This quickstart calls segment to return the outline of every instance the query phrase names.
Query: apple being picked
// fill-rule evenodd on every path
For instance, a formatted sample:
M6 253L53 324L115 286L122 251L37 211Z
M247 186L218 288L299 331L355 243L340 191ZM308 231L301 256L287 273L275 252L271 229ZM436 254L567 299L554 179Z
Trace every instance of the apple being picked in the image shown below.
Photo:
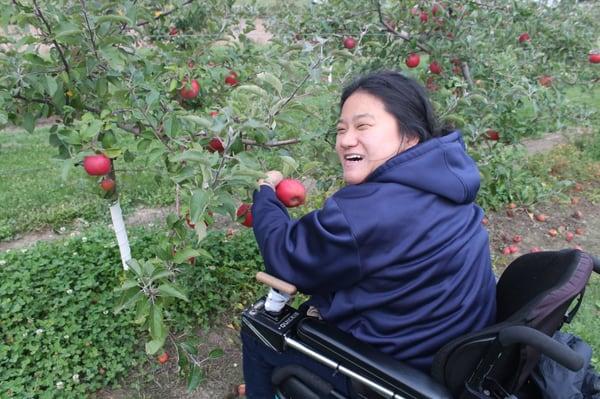
M187 100L191 100L197 97L199 93L200 89L200 85L198 81L195 79L193 79L190 84L186 81L183 82L183 86L180 92L181 97Z
M304 185L300 181L293 179L284 179L276 186L276 194L278 199L287 207L296 207L304 204L306 197L306 191Z
M105 175L109 173L111 169L111 163L110 159L103 154L97 154L99 155L86 156L83 161L83 166L88 175L95 176L101 176Z
M253 217L251 211L251 205L246 203L242 203L238 209L236 213L238 220L240 220L241 224L247 227L252 227L253 223Z

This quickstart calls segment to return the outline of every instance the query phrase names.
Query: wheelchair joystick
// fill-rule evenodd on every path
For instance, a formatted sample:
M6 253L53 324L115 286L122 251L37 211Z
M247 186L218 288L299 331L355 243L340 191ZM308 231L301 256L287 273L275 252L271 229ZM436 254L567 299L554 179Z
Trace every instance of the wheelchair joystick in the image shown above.
M290 284L263 273L257 273L257 280L266 283L272 287L269 296L263 297L243 311L242 316L242 329L249 334L258 338L262 343L276 351L281 352L285 349L285 337L293 333L297 324L304 317L300 312L286 304L290 297L296 292L296 288Z

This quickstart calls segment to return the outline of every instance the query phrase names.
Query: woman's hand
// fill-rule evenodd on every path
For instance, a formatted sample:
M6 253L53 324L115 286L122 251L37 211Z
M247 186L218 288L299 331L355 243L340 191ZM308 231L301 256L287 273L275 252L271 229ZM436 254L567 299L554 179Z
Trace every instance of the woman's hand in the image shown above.
M258 184L261 185L265 185L270 186L274 191L276 187L283 179L283 176L281 172L274 170L266 173L267 177L264 179L259 179Z

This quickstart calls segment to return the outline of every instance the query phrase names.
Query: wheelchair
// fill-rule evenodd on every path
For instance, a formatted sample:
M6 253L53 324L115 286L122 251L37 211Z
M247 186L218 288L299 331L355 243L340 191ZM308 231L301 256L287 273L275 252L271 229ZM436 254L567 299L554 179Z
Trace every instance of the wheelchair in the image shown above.
M569 249L525 254L514 260L506 269L497 283L497 319L495 324L485 329L456 338L441 348L435 356L430 376L381 352L318 318L308 316L302 311L287 305L278 313L264 310L265 296L242 312L242 329L259 339L262 343L279 352L292 348L348 377L352 386L349 398L463 398L541 398L537 387L529 377L543 354L566 368L576 371L583 367L583 359L574 350L550 338L554 333L573 319L582 301L585 288L593 271L600 273L600 260L580 250ZM278 399L348 398L335 390L330 384L306 369L294 364L274 369L271 379ZM257 275L257 280L291 295L295 294L296 287L260 271Z

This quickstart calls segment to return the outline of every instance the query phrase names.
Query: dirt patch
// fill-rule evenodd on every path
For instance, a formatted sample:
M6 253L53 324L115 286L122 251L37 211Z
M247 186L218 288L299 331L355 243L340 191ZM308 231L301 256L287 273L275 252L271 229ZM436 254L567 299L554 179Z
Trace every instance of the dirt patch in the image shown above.
M126 399L134 397L164 399L202 399L233 398L236 387L243 382L241 347L238 329L225 319L215 327L209 330L196 332L202 343L198 348L199 352L198 360L207 359L210 352L216 348L222 348L223 356L215 359L205 360L202 364L204 380L200 387L192 392L188 392L185 382L179 374L175 352L172 346L167 346L167 352L171 355L171 359L164 365L160 365L153 360L144 366L143 371L129 376L120 384L126 388L113 390L104 389L91 396L96 399ZM140 386L140 381L149 381ZM235 314L234 319L240 318Z
M532 155L547 152L559 145L564 144L571 143L593 132L592 128L581 127L576 128L570 128L560 132L561 133L556 133L548 134L541 138L524 140L521 143L525 148L528 155Z

